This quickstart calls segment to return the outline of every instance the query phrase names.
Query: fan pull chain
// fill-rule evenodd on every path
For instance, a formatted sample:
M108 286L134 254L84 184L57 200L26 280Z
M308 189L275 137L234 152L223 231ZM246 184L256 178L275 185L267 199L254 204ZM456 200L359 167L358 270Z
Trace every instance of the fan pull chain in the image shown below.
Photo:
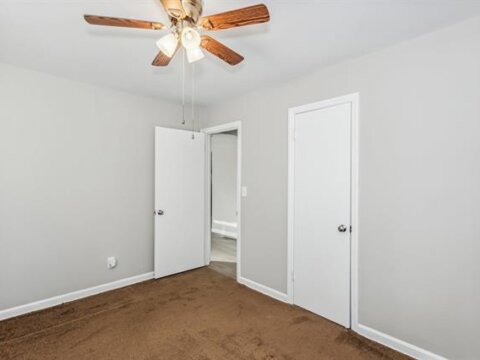
M185 115L185 50L183 47L182 52L182 125L184 125L186 124Z
M196 64L192 63L192 79L191 86L192 84L191 93L191 107L192 125L192 140L195 139L195 65Z

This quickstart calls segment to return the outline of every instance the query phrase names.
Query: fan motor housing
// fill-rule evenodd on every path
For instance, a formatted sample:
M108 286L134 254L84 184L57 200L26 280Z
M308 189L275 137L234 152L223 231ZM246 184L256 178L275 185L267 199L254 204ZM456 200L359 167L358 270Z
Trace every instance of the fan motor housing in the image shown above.
M192 23L195 24L197 23L202 13L203 9L203 1L201 0L182 0L182 4L186 15L189 19L190 18Z
M193 24L196 24L200 17L202 13L203 9L203 0L161 0L163 5L167 12L169 16L178 20L186 20Z

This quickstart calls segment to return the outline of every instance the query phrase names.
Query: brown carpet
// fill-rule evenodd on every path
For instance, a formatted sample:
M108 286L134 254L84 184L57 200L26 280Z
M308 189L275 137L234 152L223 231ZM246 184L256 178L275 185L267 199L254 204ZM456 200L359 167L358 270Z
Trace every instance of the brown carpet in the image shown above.
M203 360L212 359L230 360L245 359L306 359L408 359L406 357L363 338L305 310L276 301L238 284L234 280L208 268L200 269L159 280L153 280L24 316L0 322L0 359L146 359L150 360L159 359Z

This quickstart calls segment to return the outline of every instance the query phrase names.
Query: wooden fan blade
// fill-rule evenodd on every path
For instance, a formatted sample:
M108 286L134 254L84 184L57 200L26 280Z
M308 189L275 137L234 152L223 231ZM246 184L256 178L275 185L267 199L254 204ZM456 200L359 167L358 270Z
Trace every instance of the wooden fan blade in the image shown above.
M268 9L264 4L261 4L239 9L200 18L199 25L206 30L220 30L249 25L258 24L270 21L270 17Z
M209 36L203 35L202 37L201 46L208 51L226 62L231 65L236 65L243 61L244 57L240 55L231 49Z
M90 15L83 15L87 23L95 25L112 26L134 28L148 29L157 30L165 29L165 25L159 22L155 22L140 20L121 18L110 17Z
M186 16L185 11L183 7L182 0L161 0L161 2L165 10L170 17L177 19L184 19Z
M168 66L171 61L176 54L180 46L179 44L176 49L174 55L173 53L172 57L169 57L162 52L163 51L159 51L159 52L155 58L152 63L152 66Z

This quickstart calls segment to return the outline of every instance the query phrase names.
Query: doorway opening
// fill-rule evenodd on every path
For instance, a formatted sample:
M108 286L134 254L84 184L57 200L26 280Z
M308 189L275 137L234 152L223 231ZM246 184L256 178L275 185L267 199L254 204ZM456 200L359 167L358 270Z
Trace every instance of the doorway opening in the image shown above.
M207 182L206 240L206 263L214 270L235 279L239 278L240 268L240 159L240 143L240 123L232 123L202 130L207 136Z

